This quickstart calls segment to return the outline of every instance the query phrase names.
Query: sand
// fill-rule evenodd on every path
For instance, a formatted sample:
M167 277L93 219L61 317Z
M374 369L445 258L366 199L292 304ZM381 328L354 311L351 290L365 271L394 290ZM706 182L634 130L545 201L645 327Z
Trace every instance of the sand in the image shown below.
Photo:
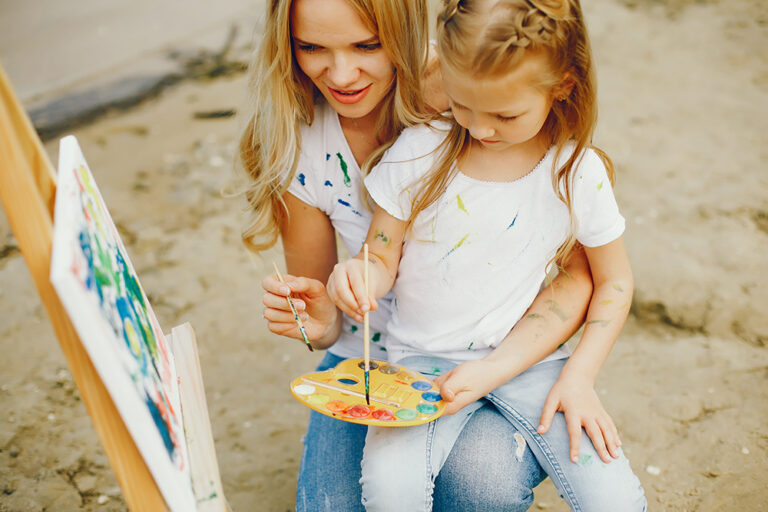
M645 487L651 511L755 511L768 509L768 319L768 186L765 162L768 156L768 6L760 0L705 1L599 0L586 6L598 68L601 121L595 141L613 157L618 175L616 193L629 225L625 236L636 277L636 294L630 318L598 380L598 392L617 423L633 468ZM270 336L261 317L259 282L280 255L279 246L254 263L240 244L241 202L221 197L219 190L230 178L240 119L196 120L194 112L235 109L244 105L245 76L240 75L211 81L186 82L130 111L112 115L76 132L144 286L165 330L190 320L197 333L213 431L226 495L235 511L283 511L293 509L296 476L308 411L289 396L288 380L313 368L321 354L309 354L300 343ZM0 219L0 348L4 359L0 379L0 511L115 511L127 509L3 215ZM534 510L567 511L548 481L537 489ZM58 143L50 140L45 146L55 161Z

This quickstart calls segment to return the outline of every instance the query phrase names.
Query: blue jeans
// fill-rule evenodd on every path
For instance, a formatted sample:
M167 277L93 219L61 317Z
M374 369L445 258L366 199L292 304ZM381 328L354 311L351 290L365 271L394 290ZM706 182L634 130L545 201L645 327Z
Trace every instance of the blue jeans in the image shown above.
M459 436L435 482L434 491L434 510L441 512L462 511L523 511L528 509L534 499L532 489L546 477L530 449L525 448L518 458L514 455L520 445L509 423L491 404L485 404L474 413ZM365 510L361 501L361 462L367 427L337 420L312 411L305 439L298 481L296 506L297 512L317 512L321 511L346 512ZM328 352L318 367L319 372L335 366L343 359Z
M573 511L628 512L645 510L647 505L640 482L632 472L627 459L623 455L609 463L603 463L583 429L578 464L569 460L569 440L563 413L557 413L550 430L543 436L535 431L546 396L559 375L566 360L562 359L536 365L495 390L487 397L508 420L519 442L520 452L513 449L504 452L509 459L514 459L529 447ZM484 401L476 401L452 416L444 416L426 425L401 429L376 427L369 428L363 455L362 472L363 501L367 511L409 510L414 512L432 510L433 493L432 486L454 444L473 415L484 406ZM422 362L427 370L435 367L435 358L414 357L399 362L411 369L419 371Z

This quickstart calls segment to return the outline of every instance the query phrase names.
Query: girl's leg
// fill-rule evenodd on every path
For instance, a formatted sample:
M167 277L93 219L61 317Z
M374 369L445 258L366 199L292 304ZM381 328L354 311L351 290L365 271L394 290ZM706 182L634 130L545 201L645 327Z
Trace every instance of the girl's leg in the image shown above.
M490 394L488 398L522 434L539 462L553 481L560 493L573 511L605 512L620 511L645 511L647 503L640 482L633 473L623 452L619 458L607 463L603 463L583 429L578 464L569 460L569 441L564 415L558 412L549 431L543 436L535 432L546 396L559 375L566 359L536 365Z
M439 512L520 512L528 510L534 499L532 491L546 476L524 439L510 423L488 402L474 413L462 431L435 482L434 499L434 511Z
M340 421L313 411L304 438L304 449L301 462L297 486L296 507L297 512L316 512L325 511L363 512L359 481L361 477L360 464L367 430L366 426ZM327 352L317 369L321 371L334 367L344 359Z
M403 428L369 427L363 454L361 482L364 506L368 512L375 511L389 512L394 511L427 512L432 510L432 493L435 479L467 421L483 403L476 402L466 407L458 414L442 417L425 425Z

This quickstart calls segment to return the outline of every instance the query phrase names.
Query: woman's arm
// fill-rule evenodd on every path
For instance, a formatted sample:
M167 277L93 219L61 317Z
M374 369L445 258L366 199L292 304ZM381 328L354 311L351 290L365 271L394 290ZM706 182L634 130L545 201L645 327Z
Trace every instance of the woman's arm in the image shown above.
M262 299L265 306L264 315L272 332L298 339L302 339L285 297L290 294L294 299L294 304L301 318L313 347L323 349L332 345L338 337L341 327L341 316L327 294L325 284L337 260L335 232L330 220L324 212L305 203L287 192L284 197L288 213L281 223L280 230L288 273L285 277L286 284L281 283L274 274L261 281L265 292Z

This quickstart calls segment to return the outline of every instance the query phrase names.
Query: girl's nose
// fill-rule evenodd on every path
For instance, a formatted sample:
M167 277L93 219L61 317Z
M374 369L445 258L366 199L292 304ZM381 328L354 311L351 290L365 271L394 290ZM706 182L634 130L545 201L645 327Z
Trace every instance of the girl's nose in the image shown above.
M492 137L494 133L494 130L488 124L481 121L476 117L471 121L469 129L470 135L474 138L478 140L488 139Z
M355 59L343 53L335 54L328 71L328 76L334 88L343 89L354 86L359 77L360 71L356 64Z

